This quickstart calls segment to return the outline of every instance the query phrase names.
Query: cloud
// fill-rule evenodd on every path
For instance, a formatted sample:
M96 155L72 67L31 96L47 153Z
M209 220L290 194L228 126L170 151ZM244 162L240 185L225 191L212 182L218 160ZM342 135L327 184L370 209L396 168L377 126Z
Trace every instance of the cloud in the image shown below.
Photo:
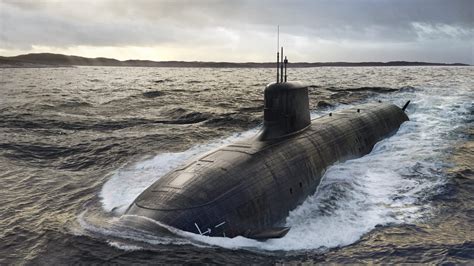
M175 0L156 1L146 0L127 1L123 0L37 1L3 0L0 4L0 50L5 51L31 50L35 47L49 47L72 51L74 47L115 47L122 49L126 47L137 47L165 49L176 58L148 58L158 59L205 60L209 58L238 61L264 59L272 60L275 47L275 28L277 24L281 25L282 39L289 51L294 51L295 60L307 61L316 60L375 60L400 59L406 55L415 56L411 60L419 58L430 61L438 59L473 63L472 47L474 40L474 0L400 0L396 1L380 0L330 0L258 1L252 0L230 1L208 0L197 1ZM441 57L437 45L446 44L457 49L447 49Z

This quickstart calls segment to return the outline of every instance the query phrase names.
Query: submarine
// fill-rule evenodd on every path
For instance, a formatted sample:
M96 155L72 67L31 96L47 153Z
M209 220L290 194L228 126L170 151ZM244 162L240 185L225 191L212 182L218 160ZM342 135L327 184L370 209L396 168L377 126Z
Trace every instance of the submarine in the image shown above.
M260 240L284 237L291 228L285 226L285 220L289 213L299 205L310 195L314 194L326 170L334 163L363 156L369 153L377 142L394 134L403 122L410 120L405 112L408 102L401 108L393 104L380 102L363 104L355 107L331 113L311 120L309 106L308 87L299 82L288 82L286 72L287 58L283 59L283 47L280 57L277 53L277 81L266 86L264 93L263 127L256 135L244 140L224 146L202 155L162 177L140 194L128 208L124 215L130 225L139 228L149 228L150 220L185 231L208 236L234 237L239 236Z

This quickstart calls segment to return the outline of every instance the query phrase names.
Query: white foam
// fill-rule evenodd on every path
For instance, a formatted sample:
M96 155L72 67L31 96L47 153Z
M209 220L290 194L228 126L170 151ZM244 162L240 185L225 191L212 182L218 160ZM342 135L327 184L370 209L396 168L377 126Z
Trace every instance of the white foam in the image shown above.
M269 250L300 250L328 248L347 245L355 242L378 225L412 223L430 216L431 206L420 202L434 193L438 187L446 182L444 177L440 172L444 150L456 140L452 135L462 119L469 114L470 103L466 99L465 91L456 93L431 87L427 96L425 90L378 96L377 99L393 102L401 106L408 99L413 100L408 110L411 121L404 123L397 134L378 143L372 152L364 157L337 164L328 169L316 194L309 197L303 204L292 211L285 223L292 228L284 238L269 240L262 242L239 237L233 239L201 236L185 232L178 233L192 240L231 249L247 248ZM116 207L129 205L138 194L168 171L195 155L247 136L254 134L254 130L215 142L195 147L187 151L176 153L165 153L120 170L105 184L101 194L105 210L109 211Z
M128 251L132 251L141 250L142 248L142 247L135 245L131 245L127 244L117 241L107 241L108 244L113 247L124 250Z
M179 245L192 244L190 240L169 235L158 235L130 227L121 223L120 218L116 217L105 219L102 217L96 217L94 213L89 213L86 211L79 215L77 220L81 231L77 230L74 231L76 235L83 235L91 233L96 237L105 238L110 245L120 249L129 250L145 249L151 245ZM164 225L145 217L142 218L155 223L159 226L169 229L170 232L174 232L178 230ZM175 235L179 235L179 233L175 233Z

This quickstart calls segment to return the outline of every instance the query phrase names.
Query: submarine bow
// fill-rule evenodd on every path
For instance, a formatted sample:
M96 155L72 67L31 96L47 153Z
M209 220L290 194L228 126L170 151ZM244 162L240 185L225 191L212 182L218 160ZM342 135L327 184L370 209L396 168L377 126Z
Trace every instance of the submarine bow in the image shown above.
M143 216L182 230L204 235L234 237L240 235L251 238L260 239L282 237L289 231L284 222L290 211L303 202L307 197L315 192L326 169L335 162L360 157L370 152L378 141L393 134L408 117L403 110L393 104L383 103L365 104L310 120L308 88L300 83L294 82L282 82L268 85L265 90L264 125L261 131L254 137L222 147L206 154L165 175L140 194L127 210L126 215ZM134 225L139 227L143 224L137 221Z

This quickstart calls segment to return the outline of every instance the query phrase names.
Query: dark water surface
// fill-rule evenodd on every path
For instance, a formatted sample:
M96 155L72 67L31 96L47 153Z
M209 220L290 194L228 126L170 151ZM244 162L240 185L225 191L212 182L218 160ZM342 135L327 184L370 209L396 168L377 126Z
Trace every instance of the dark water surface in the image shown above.
M435 262L474 263L474 152L473 135L474 67L309 68L291 70L290 77L310 84L312 117L363 102L381 100L401 105L407 100L413 100L407 111L411 121L404 123L397 134L377 144L370 154L361 158L336 164L327 171L318 192L289 214L286 223L292 228L287 236L277 240L256 241L239 237L232 239L203 237L177 231L175 235L158 235L118 226L116 222L125 209L141 191L167 172L198 154L253 134L259 129L262 118L264 86L275 78L270 69L189 69L81 67L49 69L0 69L0 264L141 263L227 263L332 262L348 263L387 262L394 263Z

